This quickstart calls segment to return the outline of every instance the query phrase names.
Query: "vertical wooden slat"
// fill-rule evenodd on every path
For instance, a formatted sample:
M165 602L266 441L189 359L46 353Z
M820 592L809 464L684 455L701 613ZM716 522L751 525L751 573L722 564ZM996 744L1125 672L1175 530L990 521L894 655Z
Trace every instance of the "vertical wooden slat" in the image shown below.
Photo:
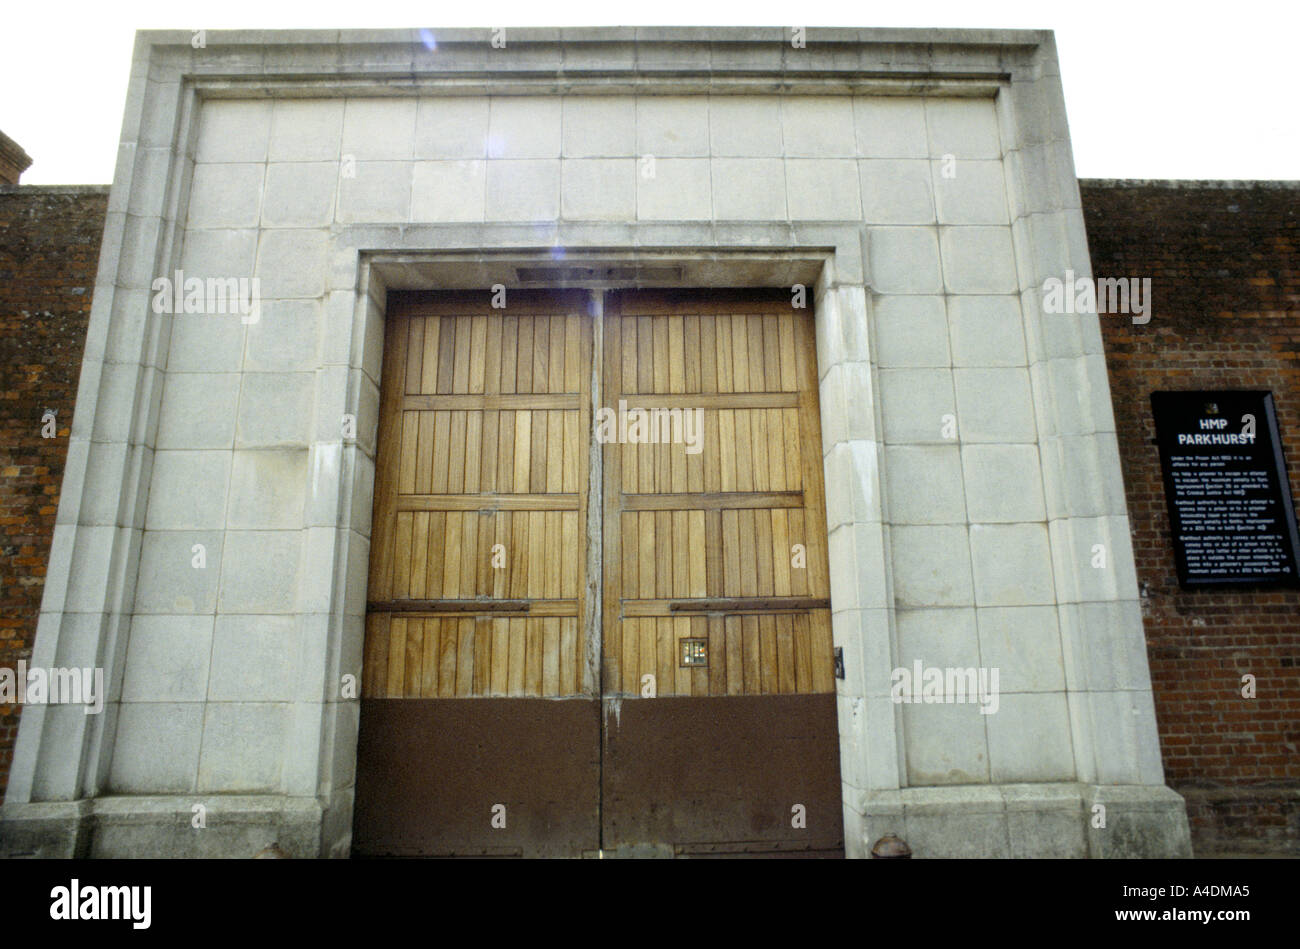
M580 472L582 464L588 445L580 426L580 411L566 411L562 413L563 423L563 430L561 446L562 454L562 477L560 490L566 493L577 493L581 491Z
M413 516L409 511L396 514L396 524L393 563L393 575L392 598L404 598L409 596L411 553L411 544L413 524Z
M559 660L559 680L556 695L576 695L580 687L577 672L577 617L564 617L557 620L560 625Z
M719 437L719 490L723 492L733 492L738 490L736 464L736 452L735 417L737 413L732 410L719 410L718 415Z
M408 339L406 352L407 360L404 392L409 393L417 393L421 390L422 368L424 352L425 319L415 318L407 321Z
M552 393L562 393L566 391L565 365L565 356L567 344L566 334L567 330L565 317L561 315L553 315L550 320L547 356L549 362L547 375L548 383L546 391Z
M454 371L456 338L456 322L454 318L444 317L441 322L438 344L437 394L450 394L454 387Z
M542 628L542 695L560 695L560 620L556 617L548 617L541 620Z
M491 629L492 619L486 615L473 618L472 636L473 648L473 674L470 693L477 696L485 696L489 693L491 677L491 656L492 640Z
M648 674L655 677L657 684L657 690L661 693L664 688L671 688L671 683L663 683L658 666L657 627L658 619L651 617L644 617L639 622L640 635L639 640L639 664L637 676L637 694L640 695L640 683L641 677Z
M582 342L583 318L575 314L571 314L566 317L563 360L564 374L563 391L567 393L576 393L582 391L584 376L588 376L590 368L583 364Z
M525 411L516 411L515 416L514 443L514 466L513 481L515 493L528 493L531 458L531 429L533 412Z
M771 511L767 509L758 509L753 512L755 529L754 549L756 562L756 581L755 590L757 596L773 596L772 534Z
M743 670L744 690L746 694L755 695L762 693L762 656L760 648L759 617L752 614L743 614L741 619L743 650Z
M724 619L720 616L708 616L708 651L709 657L708 680L708 694L715 696L725 695L727 691L727 675L728 663Z
M531 459L526 490L535 494L545 493L547 476L549 412L543 411L532 411L530 446Z
M757 617L759 626L761 681L763 694L773 694L779 692L778 651L776 637L776 617L770 613Z
M735 491L747 492L755 490L753 457L751 442L751 417L753 413L749 410L738 410L734 413L735 421Z
M690 583L691 553L688 532L688 512L684 510L671 511L672 522L671 529L673 555L672 560L672 597L689 597Z
M432 394L437 392L437 379L439 352L439 341L441 326L443 321L441 317L432 316L425 319L424 342L424 349L422 363L422 375L418 390L421 394Z
M577 599L579 595L578 579L580 559L584 546L581 541L579 532L580 512L566 512L561 513L561 534L559 539L561 546L562 556L555 558L561 560L561 582L559 596L568 599Z
M510 618L509 625L508 695L521 696L525 694L526 684L527 635L526 620L522 618Z
M812 657L811 635L807 614L796 614L792 619L794 642L796 688L799 693L813 692Z
M790 546L788 540L788 512L784 509L774 509L770 511L771 529L771 555L773 571L773 596L791 596L790 572L791 562Z
M404 617L394 617L391 622L389 634L388 663L386 689L388 697L400 697L404 695L406 650L406 631L408 620Z
M700 392L708 394L718 393L718 371L716 325L716 317L709 315L699 317L700 381Z
M755 517L757 512L751 509L736 511L738 524L739 576L739 595L748 597L757 595L758 571L756 549Z
M482 454L482 435L484 411L477 411L466 412L466 428L464 458L463 491L468 494L478 494L481 489L480 481Z
M739 695L745 693L744 668L743 632L741 617L737 615L727 615L725 619L726 659L726 693L730 695Z
M546 550L558 553L545 557L545 584L543 596L549 599L560 599L562 592L563 560L577 555L576 551L571 553L561 545L563 540L561 511L546 511L544 515L544 542Z
M510 625L511 619L502 617L492 619L491 683L489 693L495 696L505 696L509 689Z
M672 560L675 552L671 541L672 535L672 511L656 511L655 516L655 596L659 598L667 598L672 596Z
M443 597L443 577L445 550L446 512L436 511L430 513L428 544L426 558L426 573L425 594L428 599L439 599Z
M792 551L791 556L792 563L791 572L791 595L798 596L809 596L807 559L809 555L804 530L804 511L800 509L791 509L786 512L789 526L788 541ZM795 545L803 546L804 550L801 560L802 566L793 566L793 549Z
M403 697L420 697L422 686L423 632L424 620L412 618L407 621L406 640L405 673L402 693Z
M734 392L751 392L750 374L748 320L745 316L732 314L731 323L732 365Z
M748 413L751 423L751 447L752 457L751 466L753 473L753 490L761 492L771 490L769 474L769 459L776 464L783 464L780 454L771 459L768 452L767 417L766 411L759 409Z
M439 650L439 686L438 695L443 698L454 697L455 691L457 633L458 622L457 618L444 618L440 625Z
M779 322L780 366L781 378L781 390L789 392L797 391L798 381L794 340L794 322L796 318L793 313L780 313Z
M533 330L534 334L533 347L532 393L549 393L550 341L550 319L545 316L535 316L533 320Z
M433 416L433 436L431 452L431 460L432 470L429 493L438 494L448 493L448 486L450 453L449 446L451 423L451 413L447 411L437 411L424 414Z
M503 337L503 316L494 314L486 317L486 324L484 348L484 386L482 391L486 394L499 394L501 390L501 373Z
M475 662L474 653L474 630L476 619L472 617L462 617L455 621L456 631L455 697L466 697L472 693Z
M687 517L687 533L688 567L687 588L682 595L690 597L706 597L708 593L705 561L707 553L707 546L705 532L705 512L701 510L694 510L682 513Z
M795 692L797 688L794 651L793 618L789 613L775 616L776 628L777 660L779 676L779 690L782 694Z
M476 315L471 318L471 340L468 371L469 371L468 392L474 394L482 394L485 390L486 362L486 350L488 319L487 315Z
M759 315L750 315L746 319L748 340L749 390L757 393L765 390L766 376L763 343L763 317Z
M530 599L545 598L550 574L550 563L555 559L551 554L552 548L547 542L547 522L552 512L534 511L528 513L529 523L529 583L528 590Z
M833 646L832 633L829 610L814 610L810 612L811 642L811 653L813 690L817 692L834 691Z
M725 596L724 573L724 543L723 512L718 509L705 512L707 526L705 559L707 595L712 597Z
M532 696L539 696L543 694L543 635L542 620L530 618L525 621L526 639L526 671L525 694Z
M480 530L479 521L483 518L478 512L469 511L462 512L461 525L461 537L462 549L460 567L460 595L465 598L471 598L476 595L476 589L479 561L478 543Z
M655 626L654 633L657 658L657 688L660 696L672 696L676 690L674 643L674 619L670 617L659 617L654 620Z
M456 599L461 597L461 561L463 553L462 528L465 518L469 516L467 512L449 511L446 515L443 567L443 596L448 599Z
M498 441L497 452L498 458L497 491L504 494L514 493L515 475L515 434L517 423L515 411L504 410L498 413Z
M513 394L517 392L517 368L520 318L514 316L502 316L501 356L499 386L502 394Z
M437 698L439 690L439 671L441 632L442 621L437 618L425 618L423 625L420 686L418 696L425 698Z
M734 368L732 359L733 353L731 325L731 318L727 315L719 315L714 318L716 330L717 392L722 393L729 393L737 391L735 384Z
M418 431L421 413L415 412L400 412L401 422L400 445L396 446L400 452L400 457L397 463L396 494L415 494L418 462ZM377 471L377 478L381 474Z
M473 363L471 358L472 336L472 317L458 316L456 320L456 340L453 369L453 392L457 394L468 394L471 368Z
M519 317L518 326L518 341L516 367L516 393L533 393L533 379L534 357L533 351L536 317Z
M620 624L622 633L621 642L622 690L627 695L636 697L639 693L640 670L639 651L639 619L623 619Z
M427 597L427 563L429 539L428 531L429 525L429 513L424 511L414 513L411 546L409 593L412 598L423 599Z
M467 411L455 410L450 413L450 433L446 451L448 464L448 473L447 492L453 494L463 493L465 489Z

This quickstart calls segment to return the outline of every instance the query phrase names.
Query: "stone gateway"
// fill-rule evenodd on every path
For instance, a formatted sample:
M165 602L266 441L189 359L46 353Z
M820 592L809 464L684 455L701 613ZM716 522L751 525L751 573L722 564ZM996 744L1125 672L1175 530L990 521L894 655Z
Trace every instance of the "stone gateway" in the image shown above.
M727 29L435 31L239 32L139 33L32 665L103 669L104 709L38 704L23 711L0 827L4 852L60 856L250 856L273 844L292 856L805 853L864 857L883 834L897 833L917 856L1084 857L1191 855L1184 800L1165 785L1097 307L1047 312L1043 287L1093 281L1053 39L1049 32ZM658 410L673 438L599 438L599 418L617 432L633 409ZM896 670L949 670L944 686L900 702ZM217 312L207 312L208 288L233 288ZM1129 309L1149 317L1149 289Z

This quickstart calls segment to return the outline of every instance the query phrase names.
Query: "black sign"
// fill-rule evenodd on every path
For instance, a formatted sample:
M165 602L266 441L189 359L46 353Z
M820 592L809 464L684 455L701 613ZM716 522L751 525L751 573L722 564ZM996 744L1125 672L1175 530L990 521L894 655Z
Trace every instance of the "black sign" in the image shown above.
M1213 584L1295 585L1300 581L1300 541L1271 393L1250 391L1189 391L1185 392L1154 392L1151 396L1179 580L1184 587Z

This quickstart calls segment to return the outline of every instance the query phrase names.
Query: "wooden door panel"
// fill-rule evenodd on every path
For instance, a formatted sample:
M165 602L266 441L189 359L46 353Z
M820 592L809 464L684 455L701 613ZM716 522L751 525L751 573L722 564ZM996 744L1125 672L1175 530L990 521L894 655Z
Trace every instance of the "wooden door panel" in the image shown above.
M606 295L602 402L622 414L638 408L657 414L658 423L605 448L604 707L602 718L602 848L617 855L693 855L728 852L838 855L843 847L819 422L811 313L792 310L788 295L701 290L691 294L632 292ZM685 638L705 643L707 665L683 665L679 651ZM672 416L699 409L698 429ZM807 824L791 823L792 807L809 815ZM700 435L689 453L683 436Z
M688 294L608 293L604 315L593 321L586 294L509 292L508 308L494 311L486 294L390 295L384 362L363 679L355 839L359 854L460 854L577 855L604 846L616 853L823 852L842 850L821 464L811 317L778 295L715 291ZM602 614L592 630L587 617L593 359L603 406L654 411L662 443L615 441L601 450L603 501L600 535ZM683 638L706 643L708 665L686 666L679 661ZM698 452L681 443L687 411L699 409ZM791 803L806 804L812 829L787 827ZM486 822L496 802L507 807L509 833L498 833ZM643 695L646 674L654 677L656 700L622 704Z
M791 309L788 297L719 293L692 297L641 292L609 295L606 306L604 400L623 417L639 410L659 414L639 431L633 422L624 427L652 442L623 440L606 448L606 634L604 652L607 688L637 698L645 675L655 676L656 696L833 692L827 557L811 313ZM708 669L678 668L678 640L699 637L708 640ZM682 442L696 430L668 413L700 411L698 452Z
M557 697L591 694L577 663L584 600L587 473L589 459L591 324L583 295L511 292L506 309L493 309L489 294L448 294L434 298L394 296L388 318L373 531L363 695L384 698L473 697L519 695Z

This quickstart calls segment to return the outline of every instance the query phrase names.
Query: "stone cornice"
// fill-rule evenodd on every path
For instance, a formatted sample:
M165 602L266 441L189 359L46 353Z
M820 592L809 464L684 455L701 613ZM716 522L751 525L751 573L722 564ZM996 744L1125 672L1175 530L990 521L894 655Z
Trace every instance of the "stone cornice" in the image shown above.
M1033 80L1044 74L1057 75L1054 39L1050 31L809 28L796 39L791 28L598 28L550 29L506 27L503 48L492 29L213 31L139 31L136 38L136 69L147 68L149 79L165 81L180 77L207 80L359 78L384 79L498 79L576 82L624 78L707 79L714 84L736 79L807 83L960 79ZM923 90L899 88L901 95Z

